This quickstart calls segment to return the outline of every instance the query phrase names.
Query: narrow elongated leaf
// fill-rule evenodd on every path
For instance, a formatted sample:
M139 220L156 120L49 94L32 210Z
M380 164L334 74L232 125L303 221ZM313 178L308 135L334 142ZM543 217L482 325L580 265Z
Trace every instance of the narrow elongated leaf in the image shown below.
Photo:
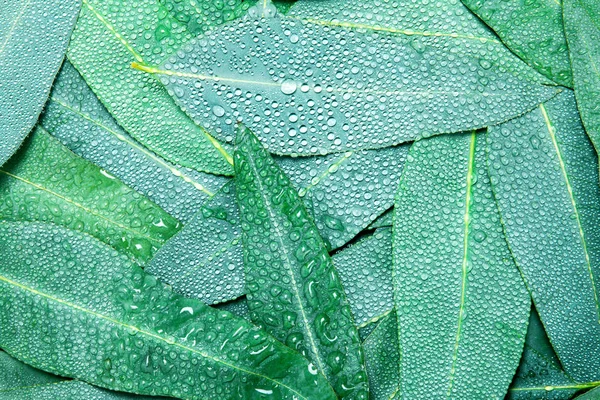
M122 255L93 238L82 233L47 224L1 222L0 227L0 300L0 346L32 366L108 388L152 395L162 395L195 399L258 399L267 394L284 399L336 399L321 375L310 369L307 361L259 329L227 312L215 310L196 300L184 298L173 293Z
M0 156L0 167L16 151L37 120L48 95L52 83L66 52L69 37L74 26L81 4L81 0L32 0L26 1L0 0L0 84Z
M572 91L566 91L533 112L502 125L489 128L488 138L489 154L489 170L509 245L524 278L549 337L566 372L574 379L581 382L600 380L600 359L588 355L600 353L600 331L597 283L600 264L600 191L598 184L598 164L597 157L582 127Z
M155 0L135 0L131 1L111 0L83 0L82 10L73 34L68 53L69 59L79 71L113 116L132 136L150 149L171 162L198 170L220 174L232 174L229 151L186 116L172 100L162 86L148 75L129 68L132 62L158 63L190 39L192 35L183 24L170 15L163 5ZM208 19L206 23L215 22Z
M381 320L367 338L363 341L367 371L369 377L370 397L371 400L392 400L400 398L400 374L399 370L400 356L398 342L398 329L396 312L392 311Z
M518 1L492 0L462 0L464 4L480 17L484 22L494 30L506 45L510 49L528 64L553 81L565 86L572 87L572 76L568 50L564 32L561 2L557 0L540 0Z
M74 381L64 381L59 383L42 385L29 388L25 388L5 393L0 392L0 400L102 400L168 400L167 398L161 397L153 397L114 392L92 386L82 382L73 380Z
M252 320L289 346L298 350L313 362L315 370L326 376L341 399L365 399L369 395L363 356L357 331L339 279L325 245L301 200L290 181L274 161L251 131L240 124L234 156L234 166L236 174L236 192L240 213L248 304Z
M72 151L89 160L147 197L184 223L190 220L203 202L215 193L225 182L227 178L199 172L169 163L143 147L133 139L117 124L71 64L66 60L55 82L41 122L43 127Z
M600 4L594 0L564 0L563 5L565 34L566 34L573 73L575 94L580 115L587 132L598 153L600 149L600 106L598 100L600 94Z
M596 388L581 395L577 397L576 396L576 400L596 400L600 399L600 388Z
M406 399L433 398L500 398L505 394L519 362L525 336L530 303L528 294L506 244L486 169L485 136L471 133L435 137L417 142L413 145L400 182L395 208L393 249L394 253L394 283L401 361L399 390Z
M541 399L564 400L571 399L577 390L575 381L564 372L545 332L536 310L532 307L524 348L519 367L511 385L509 392L508 399L513 400L524 400Z
M307 210L311 213L319 231L326 244L334 248L342 246L362 230L382 212L393 204L395 184L399 178L408 149L407 145L383 149L353 152L317 157L290 158L276 157L276 162L290 178L303 199ZM242 264L241 233L239 225L239 217L233 188L224 188L214 197L205 203L192 221L176 236L166 243L147 267L147 271L173 286L176 291L197 298L210 304L234 299L246 293Z
M141 262L147 261L164 242L179 230L180 223L154 204L96 166L78 157L63 146L40 127L37 128L18 154L0 169L0 219L8 220L43 221L51 222L88 233Z
M531 109L554 94L557 90L539 85L543 78L512 54L473 16L469 17L461 3L450 4L444 0L416 2L408 0L378 2L358 0L327 0L323 1L300 1L290 11L290 17L280 16L231 22L193 40L157 68L140 66L142 70L156 74L183 109L199 124L205 127L221 140L232 141L235 121L242 121L256 132L270 152L278 154L323 154L348 150L381 148L427 136L481 127L509 119ZM376 11L377 20L371 19ZM439 18L430 17L440 13Z
M47 373L29 366L13 358L4 352L0 351L0 399L17 390L44 384L59 382L61 378Z

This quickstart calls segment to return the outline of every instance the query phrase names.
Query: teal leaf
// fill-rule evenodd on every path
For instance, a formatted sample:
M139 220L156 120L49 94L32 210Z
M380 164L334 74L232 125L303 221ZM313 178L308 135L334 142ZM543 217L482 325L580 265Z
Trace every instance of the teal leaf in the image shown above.
M399 390L406 399L443 398L485 399L503 397L517 368L523 346L530 306L530 299L506 244L486 168L485 136L475 133L440 136L416 142L411 149L400 183L395 205L393 249L394 265L394 295L396 304L401 361Z
M1 12L0 17L0 122L0 166L4 164L19 147L36 122L48 95L51 85L63 59L71 32L81 5L80 0L31 0L27 1L1 0L0 5Z
M573 74L575 94L580 115L588 135L597 151L600 151L600 106L598 100L600 95L600 5L596 0L563 0L564 26L568 44L571 63Z
M108 246L85 234L49 224L2 222L0 226L0 324L0 346L16 357L39 369L79 379L106 388L150 395L161 395L191 399L261 399L266 394L283 399L336 399L326 381L311 369L307 361L259 329L227 312L213 309L198 301L179 296Z
M491 0L461 0L468 7L496 32L506 46L532 67L550 79L564 86L573 87L572 76L567 45L563 27L561 0L539 0L517 1Z
M589 391L575 398L577 399L574 400L596 400L600 399L600 388L596 388L594 389Z
M13 358L4 352L0 351L0 400L4 396L8 396L18 390L34 386L58 382L61 378L36 369Z
M44 130L38 126L19 152L6 164L0 168L0 219L7 220L36 221L50 222L87 233L125 253L134 259L143 263L151 258L158 248L181 228L180 223L163 210L104 171L72 153Z
M572 91L567 91L522 117L488 129L489 169L496 199L502 218L506 237L517 264L521 271L551 342L565 370L573 379L583 382L600 380L600 359L588 355L600 353L600 332L597 284L600 262L600 189L598 185L598 164L597 157L582 127Z
M83 6L69 46L68 57L119 124L137 140L152 151L171 162L201 171L228 175L232 173L229 151L202 128L193 123L172 100L160 83L143 73L131 68L131 63L158 63L193 37L185 25L179 22L156 0L136 0L132 1L110 0L83 0Z
M133 139L117 124L71 64L66 60L57 77L40 124L63 144L76 154L92 162L140 193L146 196L170 214L184 223L190 220L203 202L212 196L226 181L225 177L203 173L169 163L142 146Z
M391 227L393 224L393 208L391 208L381 215L369 225L367 229L375 229L383 227Z
M247 298L252 320L287 345L295 349L312 361L314 369L328 378L339 397L343 399L368 399L368 387L363 355L354 321L340 281L326 247L304 205L290 181L250 130L240 124L237 137L234 158L236 193L240 213Z
M501 122L524 113L555 94L558 90L539 84L547 81L512 54L460 3L450 5L444 0L431 1L425 5L407 0L373 4L359 0L327 0L323 1L300 1L293 6L288 17L278 16L256 20L248 18L221 26L191 41L157 67L141 68L157 76L186 113L222 141L233 141L235 121L242 121L254 130L271 153L290 155L312 155L351 150L381 148L436 134L462 131Z
M224 303L216 304L215 308L226 311L230 312L235 315L246 320L251 321L250 314L247 303L246 297L244 296L235 299Z

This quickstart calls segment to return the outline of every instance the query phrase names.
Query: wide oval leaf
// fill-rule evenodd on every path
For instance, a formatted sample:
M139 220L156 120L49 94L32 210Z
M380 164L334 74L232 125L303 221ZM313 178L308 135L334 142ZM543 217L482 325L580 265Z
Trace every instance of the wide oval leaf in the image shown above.
M177 295L122 255L88 235L49 224L0 222L0 229L0 337L0 346L15 356L33 366L53 373L76 378L107 388L151 395L162 395L195 399L258 399L270 394L275 398L290 399L336 399L327 382L302 357L251 324L226 312L213 309L198 301Z
M403 398L460 398L465 399L500 398L505 394L519 362L525 336L530 304L529 296L507 246L486 169L485 136L474 133L433 137L416 142L411 149L400 183L395 205L393 250L394 268L394 296L396 304L401 361L399 390Z
M0 5L1 12L0 17L0 80L0 162L1 167L18 148L35 123L48 96L52 83L64 57L70 35L75 23L81 4L81 0L35 0L25 1L1 0Z

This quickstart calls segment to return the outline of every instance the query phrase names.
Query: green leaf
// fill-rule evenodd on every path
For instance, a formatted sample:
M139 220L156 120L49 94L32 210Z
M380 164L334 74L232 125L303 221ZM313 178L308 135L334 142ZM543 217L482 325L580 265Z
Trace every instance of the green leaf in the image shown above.
M394 305L392 279L392 228L380 228L372 235L361 240L355 244L344 249L333 256L333 261L345 291L349 303L352 309L356 325L361 327L379 319L390 312Z
M375 229L383 227L391 227L393 224L393 208L391 208L381 215L368 226L367 229Z
M71 32L81 5L80 0L32 0L26 1L0 0L1 12L0 17L0 80L0 162L1 167L19 147L36 122L48 95L51 85L63 59Z
M326 376L341 399L367 399L368 388L363 355L358 335L343 289L325 245L299 196L289 180L250 130L240 124L234 154L234 166L236 174L236 195L240 212L246 284L248 303L252 320L287 345L297 350L312 361L315 370Z
M580 115L588 135L595 147L597 152L600 151L600 108L598 100L600 96L600 6L596 0L563 0L564 26L568 44L573 75L575 94Z
M215 310L198 301L179 296L108 246L85 234L49 224L1 222L0 227L0 326L0 346L36 368L79 379L107 388L151 395L162 395L195 399L260 399L266 394L283 399L336 399L323 378L309 368L308 362L259 329L227 312Z
M400 357L398 342L398 329L396 312L394 310L382 319L368 337L364 340L363 345L365 356L367 372L369 377L370 397L371 400L391 400L400 398L399 385L401 380L399 371Z
M163 243L180 229L180 223L154 204L96 166L76 156L38 126L19 153L0 169L0 219L51 222L88 233L141 262L146 262Z
M567 45L563 27L561 0L539 0L517 1L493 0L461 0L468 7L496 32L506 46L532 67L553 81L565 86L572 87L572 76Z
M598 164L597 157L582 127L572 91L566 91L529 114L496 127L490 127L488 135L489 159L489 171L508 242L517 264L521 271L551 342L565 370L573 379L583 382L600 380L600 359L588 355L600 353L600 332L597 284L600 262L600 189L598 185Z
M411 149L400 183L395 205L393 249L394 265L394 283L401 361L399 390L404 399L444 398L486 399L503 397L517 367L525 338L530 299L506 244L486 169L485 136L470 133L440 136L416 142Z
M238 298L224 303L218 304L214 307L220 310L224 310L230 312L235 315L246 320L251 321L250 314L247 303L246 297L243 296Z
M172 100L160 83L143 73L131 68L131 63L157 63L173 53L193 36L186 27L171 16L164 7L155 0L136 0L132 1L110 0L83 0L83 6L69 46L68 57L117 121L136 139L150 149L171 162L202 171L228 175L232 173L228 149L224 147L202 128L194 124Z
M92 162L137 191L145 195L169 213L184 223L190 220L203 202L209 198L226 182L226 178L199 172L169 163L154 154L135 141L117 124L71 64L66 60L57 77L43 116L40 122L44 128L76 154Z
M587 392L580 396L576 397L576 400L596 400L600 399L600 388L596 388Z
M519 367L510 388L507 400L522 400L541 399L564 400L571 399L577 389L572 386L577 384L564 372L548 338L536 310L532 307L524 348Z
M327 244L334 248L342 246L371 223L377 216L392 205L396 183L399 178L409 147L404 145L384 149L333 154L325 156L294 158L276 156L275 160L292 181L293 185L299 192L321 235ZM234 299L246 293L242 264L241 233L239 226L239 217L233 189L226 186L202 206L195 218L161 248L146 270L173 286L177 292L196 298L210 304Z
M25 364L13 358L4 352L0 351L0 400L5 396L9 396L17 390L39 385L58 382L61 378L36 369Z
M546 80L512 54L460 3L451 5L445 0L430 1L425 5L409 0L390 2L325 0L321 1L300 1L291 8L289 17L279 16L258 20L249 18L223 25L192 41L157 67L141 68L158 76L175 100L193 119L221 140L232 141L236 121L242 121L255 131L269 151L276 154L314 155L349 150L381 148L440 133L447 133L482 127L507 120L530 110L556 93L557 89L540 85Z

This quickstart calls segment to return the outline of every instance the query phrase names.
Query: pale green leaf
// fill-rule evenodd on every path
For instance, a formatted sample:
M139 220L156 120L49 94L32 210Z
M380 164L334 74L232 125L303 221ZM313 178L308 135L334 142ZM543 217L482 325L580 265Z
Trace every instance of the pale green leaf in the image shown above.
M81 0L0 0L0 122L0 166L5 163L18 148L37 120L50 90L51 85L63 59L71 32L81 5Z
M368 226L367 229L375 229L383 227L391 227L393 223L393 208L392 208L387 211L381 215Z
M481 134L445 135L419 141L412 146L400 183L395 205L393 249L394 269L394 299L396 303L401 360L399 391L405 399L480 399L499 398L505 394L518 365L525 337L530 305L530 299L507 246L486 169L485 136Z

